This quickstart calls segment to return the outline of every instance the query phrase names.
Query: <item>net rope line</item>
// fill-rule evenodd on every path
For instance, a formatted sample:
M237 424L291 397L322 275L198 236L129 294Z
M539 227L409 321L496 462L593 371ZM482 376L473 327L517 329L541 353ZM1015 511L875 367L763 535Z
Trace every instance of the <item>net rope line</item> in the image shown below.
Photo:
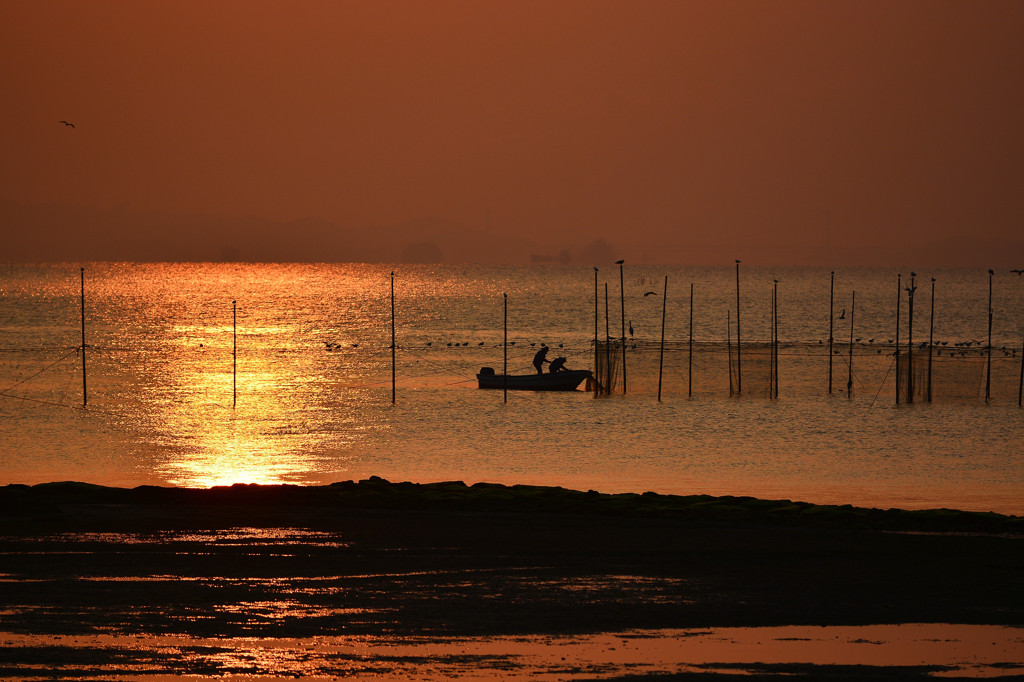
M410 378L463 376L467 378L445 383L444 387L474 382L476 372L469 368L468 358L460 359L462 367L450 368L412 349L419 347L397 345L399 349L423 363L438 368L435 372L405 375ZM0 396L48 405L89 410L64 403L11 395L9 392L25 384L81 351L81 347L77 346L43 368L0 391ZM820 345L810 341L796 341L781 345L782 355L793 358L806 358L821 357ZM933 343L932 348L939 350L939 356L947 362L955 362L965 357L969 360L984 357L988 347L982 346L968 350L954 349ZM695 353L700 354L724 354L729 351L724 341L694 339ZM581 350L570 348L541 345L575 359L586 357L588 365L595 350L592 340L588 348ZM659 342L629 339L626 345L628 351L642 356L659 348ZM533 347L508 345L512 351L510 360L516 363L524 362L535 352ZM356 389L384 387L390 383L386 378L376 381L348 384L335 384L340 387ZM442 353L459 350L475 351L502 348L500 343L487 348L458 346L435 348ZM115 346L94 346L90 344L86 346L97 352L134 352L138 349ZM688 348L688 341L666 341L665 350L671 352L685 352ZM31 348L3 348L0 352L49 352L53 347L35 347ZM756 340L741 344L743 348L762 351L768 346L767 342ZM893 344L870 344L858 343L856 347L881 351L894 348ZM127 418L123 413L95 408L91 411ZM1016 360L1015 349L998 348L1011 360ZM621 345L621 339L612 337L606 342L598 342L599 348L608 342L617 347ZM67 394L73 375L69 374L62 392L61 402ZM390 346L375 349L367 348L374 356L390 350ZM860 373L853 373L854 378L861 389L866 386ZM893 360L882 380L883 385L892 370ZM849 360L846 355L836 353L848 366ZM214 407L225 407L213 402ZM264 349L269 352L275 349Z
M0 395L11 397L16 396L8 396L8 392L28 382L69 358L73 354L77 355L82 348L79 346L65 354L55 361L39 370L31 375L0 391Z
M94 413L117 417L124 419L132 419L132 416L127 414L97 407L55 402L36 398L0 393L0 397L9 399L35 403L53 407L57 407L66 409L77 410L88 413Z

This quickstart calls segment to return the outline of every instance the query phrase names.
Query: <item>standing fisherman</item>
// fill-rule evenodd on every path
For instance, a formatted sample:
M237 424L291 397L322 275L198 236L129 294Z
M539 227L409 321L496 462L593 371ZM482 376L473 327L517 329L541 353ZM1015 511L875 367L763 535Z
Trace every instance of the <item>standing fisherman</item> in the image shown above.
M546 346L542 346L540 350L535 355L533 359L533 364L535 367L538 374L543 374L543 363L550 362L546 358L549 348Z

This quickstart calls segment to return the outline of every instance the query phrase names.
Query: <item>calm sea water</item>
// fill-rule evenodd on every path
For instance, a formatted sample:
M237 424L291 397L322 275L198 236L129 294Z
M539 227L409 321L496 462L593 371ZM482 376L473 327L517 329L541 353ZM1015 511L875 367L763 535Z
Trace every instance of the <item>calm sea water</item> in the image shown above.
M545 342L573 368L593 367L595 273L592 267L399 266L395 269L397 389L392 405L390 267L369 265L86 263L87 408L82 408L80 276L78 264L17 265L0 268L0 484L74 480L110 485L208 486L240 482L319 484L378 475L391 480L531 483L604 491L728 494L902 508L953 507L1024 514L1024 412L1017 405L1024 315L1024 279L1004 272L993 278L992 361L987 355L989 277L985 269L917 272L913 331L915 346L931 333L931 277L935 278L933 401L896 405L892 339L896 336L897 272L890 269L854 269L835 272L832 364L833 392L829 394L829 269L740 267L743 396L729 397L729 338L735 343L736 269L625 266L625 293L627 393L598 399L591 393L509 393L477 390L474 377L480 366L502 367L503 294L508 293L509 371L527 373L535 349ZM600 337L606 336L604 285L608 283L611 336L622 336L618 267L613 265L597 272ZM779 399L766 399L773 280L778 280ZM668 276L664 359L659 353L664 277ZM901 341L910 333L907 293L901 295ZM926 380L926 350L913 361L919 387ZM691 282L695 347L691 368L688 344ZM663 363L661 401L657 400L659 360Z

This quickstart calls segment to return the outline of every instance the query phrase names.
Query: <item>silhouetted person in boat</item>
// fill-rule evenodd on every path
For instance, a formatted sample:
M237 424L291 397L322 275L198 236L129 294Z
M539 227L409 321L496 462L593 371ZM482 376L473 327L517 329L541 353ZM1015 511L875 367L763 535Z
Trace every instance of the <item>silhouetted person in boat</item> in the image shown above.
M550 362L549 371L551 373L556 373L562 371L567 371L567 368L563 365L565 365L566 358L562 357L558 357Z
M543 363L549 362L546 357L549 350L548 346L542 346L540 350L535 355L533 359L533 364L535 367L538 374L543 374Z

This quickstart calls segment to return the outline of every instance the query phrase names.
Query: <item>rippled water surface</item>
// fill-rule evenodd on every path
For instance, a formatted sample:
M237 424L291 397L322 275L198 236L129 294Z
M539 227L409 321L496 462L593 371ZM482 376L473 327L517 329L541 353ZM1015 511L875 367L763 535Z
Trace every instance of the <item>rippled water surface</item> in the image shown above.
M729 397L729 357L736 339L736 271L732 268L624 267L628 393L595 400L593 393L509 393L477 390L474 377L480 366L503 367L503 295L508 294L509 370L530 373L534 350L545 342L573 368L593 367L595 273L591 267L402 267L395 272L396 330L395 405L392 401L390 267L365 265L101 264L85 265L86 408L83 404L79 265L7 266L0 271L0 484L74 480L121 486L144 484L206 486L239 482L319 484L378 475L392 480L533 483L606 491L733 494L903 508L948 507L1024 514L1024 412L1018 407L1024 280L1002 272L993 277L992 356L987 354L989 277L986 271L951 270L917 273L913 330L906 292L902 295L900 341L912 331L915 347L934 333L932 404L920 391L926 376L927 351L916 350L917 400L896 405L893 350L898 272L863 269L835 272L831 395L829 391L830 271L810 268L741 269L742 397ZM622 336L618 267L597 272L599 336ZM773 280L778 280L779 399L767 400L767 360ZM664 276L669 277L664 358L659 354ZM691 282L695 352L689 352ZM934 328L931 317L931 277L936 278ZM663 365L661 402L657 399L659 360ZM606 327L604 283L610 294Z
M65 659L61 671L66 677L101 674L120 680L169 680L202 674L260 680L281 679L322 680L330 677L371 677L378 680L495 679L568 680L618 679L623 674L655 676L694 673L743 676L748 674L813 675L816 666L844 666L855 677L880 669L921 680L926 670L936 677L1016 679L1024 670L1024 635L1021 628L982 625L908 624L849 627L810 627L716 628L696 630L639 630L591 635L456 638L452 639L332 636L300 639L161 636L66 636L55 643L53 638L0 633L0 646L15 649L28 660ZM94 662L97 655L105 657L104 665ZM36 679L29 673L20 679Z

